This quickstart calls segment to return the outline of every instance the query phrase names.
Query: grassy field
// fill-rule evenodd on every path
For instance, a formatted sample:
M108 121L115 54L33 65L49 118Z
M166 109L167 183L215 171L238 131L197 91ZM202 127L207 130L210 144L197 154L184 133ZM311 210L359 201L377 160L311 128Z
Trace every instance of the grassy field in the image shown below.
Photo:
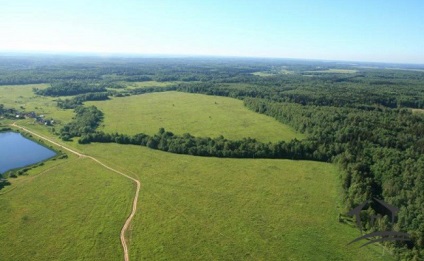
M327 69L329 70L324 70L310 71L306 71L304 72L315 73L332 73L349 74L356 73L357 71L358 70L350 69Z
M254 75L263 77L267 77L276 75L276 74L268 72L253 72L255 73L251 73Z
M348 246L346 244L360 235L356 228L338 222L339 185L336 168L330 164L306 161L210 158L171 154L131 145L103 144L81 145L75 141L66 143L79 151L98 158L112 167L135 177L142 183L138 209L129 234L130 260L392 260L390 256L382 255L382 248L375 245L359 248L361 243ZM130 181L95 164L88 159L79 159L72 156L66 160L47 161L44 166L31 170L29 175L12 180L12 185L0 192L0 237L6 239L0 255L1 260L122 260L122 252L119 240L119 231L129 211L134 187ZM222 134L229 138L253 137L272 140L288 132L279 133L285 126L268 117L256 114L244 108L241 101L219 97L170 92L118 98L103 102L91 102L106 112L105 127L114 132L115 126L108 126L108 121L120 120L123 132L139 126L154 133L164 123L166 128L177 133L188 131L197 136L212 136ZM31 124L31 120L23 120L18 123L58 141L45 126ZM65 121L69 117L54 107L46 106L51 114ZM45 98L32 98L32 106L38 106ZM21 90L23 99L29 99L33 93ZM207 121L218 120L209 126ZM135 127L128 124L135 121Z
M157 133L158 129L162 127L177 134L189 133L195 136L217 137L221 135L230 139L240 139L246 137L252 137L264 142L283 140L300 139L304 137L289 127L280 123L273 118L255 113L244 107L242 101L229 98L177 92L166 92L164 93L156 93L120 98L114 98L109 101L86 102L87 105L95 105L105 113L104 127L100 128L107 132L116 132L130 134L142 133L151 134Z
M33 93L32 88L37 88L42 89L47 87L47 84L30 84L28 85L18 85L0 86L0 104L4 104L6 107L17 108L15 109L26 111L26 112L35 111L39 114L44 114L48 118L52 118L56 120L60 120L63 122L70 121L73 116L73 110L62 110L57 108L56 103L57 98L41 96L37 96ZM24 108L23 110L21 106Z
M140 212L135 218L130 236L130 252L133 260L392 260L388 255L382 256L382 248L374 245L359 249L360 243L348 246L346 244L360 235L357 229L338 222L338 188L337 171L333 165L324 163L301 161L279 160L253 160L206 158L171 154L131 145L125 146L114 144L92 144L87 146L77 145L80 149L103 160L140 179L142 186L139 204Z
M254 75L264 77L274 76L280 74L294 74L294 72L286 69L280 69L279 71L271 72L257 72L251 73Z
M345 245L360 234L357 229L338 222L338 190L337 171L332 164L305 161L225 159L196 157L166 153L132 145L102 144L81 145L75 142L67 144L80 151L96 157L111 166L139 179L142 183L138 212L132 224L129 237L131 260L247 260L392 260L388 255L381 256L382 248L374 245L359 249L359 244L349 246ZM122 225L123 213L128 211L132 185L118 175L99 169L87 160L71 158L69 162L47 171L32 181L31 176L18 178L6 194L0 196L0 210L4 223L0 228L0 235L10 241L9 250L3 253L4 257L15 257L19 260L46 260L46 256L58 256L58 260L97 260L119 260L121 252L118 237L118 227ZM71 230L73 221L77 224L78 230L59 234L57 241L55 232L64 223ZM45 135L51 135L44 126L27 124L27 126ZM15 220L36 220L35 226L25 227ZM55 161L35 170L41 171L60 161ZM48 226L39 224L48 219ZM80 217L86 217L83 224ZM31 241L38 242L30 246Z
M173 85L178 83L180 82L166 82L148 81L145 81L141 82L127 82L125 83L129 89L138 88L157 87L165 87Z
M31 170L29 176L24 176L11 180L13 184L0 192L0 236L3 240L3 246L0 252L0 260L122 260L122 250L119 238L120 230L130 210L130 204L133 193L133 185L130 181L95 164L90 159L79 159L72 157L66 160L49 161L44 166Z

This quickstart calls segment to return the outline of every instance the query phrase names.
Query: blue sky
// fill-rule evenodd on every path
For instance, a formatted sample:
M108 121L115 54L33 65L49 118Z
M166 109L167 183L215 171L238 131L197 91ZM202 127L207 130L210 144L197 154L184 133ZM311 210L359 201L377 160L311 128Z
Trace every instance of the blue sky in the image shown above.
M273 0L228 0L222 1L196 0L151 1L137 0L104 1L92 0L0 0L0 51L84 52L111 53L237 56L315 59L415 63L424 63L424 1L400 0L339 1Z

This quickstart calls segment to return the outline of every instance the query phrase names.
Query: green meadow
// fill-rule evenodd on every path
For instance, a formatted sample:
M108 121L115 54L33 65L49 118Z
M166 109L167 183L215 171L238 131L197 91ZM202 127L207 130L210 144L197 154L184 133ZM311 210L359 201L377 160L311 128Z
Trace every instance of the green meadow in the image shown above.
M275 73L267 72L253 72L255 73L251 73L254 75L264 77L274 76L276 75Z
M230 98L178 92L165 92L163 93L152 93L112 99L107 101L86 102L87 105L94 105L104 112L105 116L103 125L100 129L106 132L118 132L132 135L138 133L155 134L162 127L169 131L179 134L189 133L195 136L208 137L217 137L221 135L229 139L239 139L250 137L264 142L297 139L304 137L288 126L280 123L273 118L255 113L245 108L242 101Z
M315 73L333 73L348 74L352 74L357 72L357 70L351 69L329 69L325 70L321 70L311 71L306 71L304 72Z
M179 82L166 82L148 81L145 81L141 82L127 82L125 83L128 89L140 88L157 87L166 87L174 85L178 83Z
M275 76L281 74L294 74L294 72L286 69L280 69L280 70L264 72L255 72L251 74L262 77L266 77Z
M136 216L129 236L131 260L391 260L387 254L382 257L382 248L374 245L368 247L358 248L362 244L346 245L361 234L356 228L338 222L339 204L337 169L331 164L306 161L247 159L223 159L171 154L133 145L101 144L92 144L87 146L77 145L78 148L138 178L142 183L139 205L140 211Z
M0 192L0 236L3 240L3 246L0 252L0 260L120 260L123 256L119 238L121 227L130 211L130 206L135 188L129 180L105 169L88 159L79 159L71 156L70 159L46 162L44 166L30 170L28 176L23 176L11 180L12 185L8 186Z
M46 118L52 118L59 121L63 122L70 121L73 116L73 110L64 110L57 108L56 101L57 97L36 96L31 89L36 88L42 89L48 87L48 84L30 84L28 85L12 85L0 86L0 104L3 104L7 107L13 108L24 111L28 112L33 111L40 115L45 115Z

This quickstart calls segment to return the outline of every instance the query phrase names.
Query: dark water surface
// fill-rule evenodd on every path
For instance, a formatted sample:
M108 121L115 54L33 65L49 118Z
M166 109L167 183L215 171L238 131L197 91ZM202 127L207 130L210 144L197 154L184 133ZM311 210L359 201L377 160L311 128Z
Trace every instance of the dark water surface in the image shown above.
M12 169L29 165L39 162L54 156L57 153L43 146L24 137L20 133L10 132L4 132L0 134L0 174Z

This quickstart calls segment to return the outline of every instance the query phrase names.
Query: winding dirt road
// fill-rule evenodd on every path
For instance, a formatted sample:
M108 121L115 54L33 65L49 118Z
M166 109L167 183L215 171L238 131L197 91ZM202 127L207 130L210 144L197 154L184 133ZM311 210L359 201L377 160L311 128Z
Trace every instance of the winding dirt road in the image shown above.
M125 237L126 232L137 210L137 204L141 185L139 181L128 175L112 168L103 163L94 157L83 154L76 151L60 144L52 140L20 126L15 123L11 124L11 126L18 128L35 136L51 143L80 157L88 158L94 161L99 164L105 168L123 176L133 181L136 185L136 192L133 201L132 206L132 210L120 232L120 238L122 246L124 253L124 260L129 261L129 253L128 248Z

